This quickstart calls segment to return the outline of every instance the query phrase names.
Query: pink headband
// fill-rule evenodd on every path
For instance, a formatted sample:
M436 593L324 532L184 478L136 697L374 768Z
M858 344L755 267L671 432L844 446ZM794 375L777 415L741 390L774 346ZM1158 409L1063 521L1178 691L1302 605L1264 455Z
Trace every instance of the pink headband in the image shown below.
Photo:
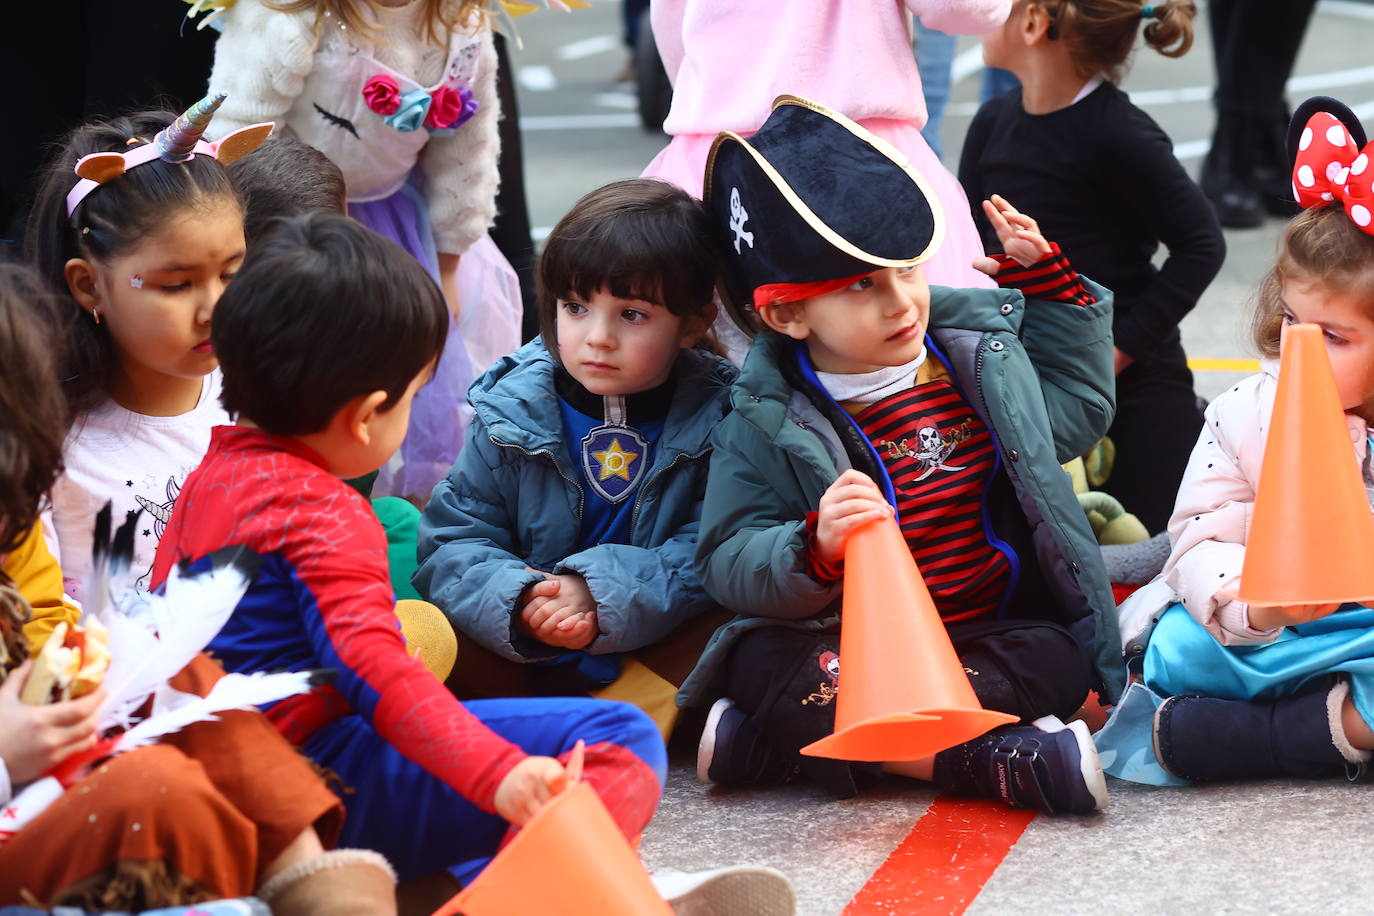
M99 152L82 157L73 170L81 178L66 196L67 214L69 218L86 197L105 183L131 169L159 159L174 163L188 162L196 155L210 156L225 166L257 148L272 132L274 125L270 122L251 125L232 132L213 144L201 138L214 113L227 97L227 93L219 93L203 98L155 136L153 141L139 146L128 152Z

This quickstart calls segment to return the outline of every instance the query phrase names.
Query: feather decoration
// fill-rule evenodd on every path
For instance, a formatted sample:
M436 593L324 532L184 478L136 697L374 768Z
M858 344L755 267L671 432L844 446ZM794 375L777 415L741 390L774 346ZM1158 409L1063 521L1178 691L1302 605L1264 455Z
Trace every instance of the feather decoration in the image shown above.
M181 694L173 699L161 693L165 708L139 723L119 737L114 746L113 753L121 753L154 742L160 738L197 722L217 720L216 713L228 710L253 708L304 692L333 675L328 671L304 671L269 674L260 672L248 675L235 673L222 677L204 698Z
M125 581L133 552L133 535L138 513L131 513L112 540L109 536L109 505L97 517L91 579L87 582L88 603L85 611L108 629L108 648L112 661L103 683L109 696L99 716L99 728L129 727L136 712L152 693L183 668L216 637L252 581L262 560L244 546L229 547L207 556L208 568L193 573L185 563L174 567L161 591L138 595L131 591L117 592L115 583Z

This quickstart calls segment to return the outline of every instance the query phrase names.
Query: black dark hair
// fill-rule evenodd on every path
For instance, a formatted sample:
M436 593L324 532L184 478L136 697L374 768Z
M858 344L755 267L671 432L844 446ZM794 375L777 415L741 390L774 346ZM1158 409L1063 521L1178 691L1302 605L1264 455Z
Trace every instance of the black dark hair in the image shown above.
M250 250L238 274L217 304L210 336L223 373L222 404L229 413L243 416L268 432L281 435L302 435L320 431L351 399L380 389L389 393L380 410L393 408L416 376L442 353L450 317L440 289L425 268L404 249L355 221L339 214L319 212L272 221Z
M720 258L716 232L702 204L677 186L657 179L630 179L610 183L583 196L553 229L546 241L536 272L541 336L549 350L557 357L556 319L559 299L572 294L585 298L604 286L613 296L656 302L681 317L701 316L710 308Z
M275 133L257 149L235 161L228 168L229 175L245 204L245 235L251 245L271 219L319 211L345 213L347 195L343 175L339 167L323 153L294 137Z
M227 199L242 209L224 168L210 156L195 155L186 163L149 162L108 181L85 198L69 219L65 197L79 180L73 170L79 158L95 152L124 151L147 142L177 117L171 111L146 111L80 126L59 142L42 177L27 236L27 257L76 320L70 320L60 368L71 416L75 418L104 400L112 387L118 356L107 329L88 318L70 295L65 276L65 263L76 256L102 262L120 255L179 212L192 207L205 207Z
M53 342L61 337L58 303L42 281L27 265L0 263L0 556L16 548L36 522L40 501L62 468L62 449L66 426L66 407L58 381Z

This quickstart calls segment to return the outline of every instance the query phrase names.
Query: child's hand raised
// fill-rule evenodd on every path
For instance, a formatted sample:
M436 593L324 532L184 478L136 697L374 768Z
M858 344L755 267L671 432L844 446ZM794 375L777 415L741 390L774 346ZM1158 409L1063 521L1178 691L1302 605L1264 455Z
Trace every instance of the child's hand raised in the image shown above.
M554 758L541 756L529 756L510 770L497 787L493 803L497 814L511 824L522 826L534 816L540 809L567 785L567 773L562 764Z
M890 516L893 510L876 484L868 476L857 470L851 469L841 474L822 496L819 504L816 537L821 561L833 565L842 560L845 543L852 532L863 525Z
M1028 267L1048 257L1053 251L1041 233L1035 220L1027 215L1019 212L1007 200L995 194L982 203L983 210L996 233L1005 253L1024 267Z

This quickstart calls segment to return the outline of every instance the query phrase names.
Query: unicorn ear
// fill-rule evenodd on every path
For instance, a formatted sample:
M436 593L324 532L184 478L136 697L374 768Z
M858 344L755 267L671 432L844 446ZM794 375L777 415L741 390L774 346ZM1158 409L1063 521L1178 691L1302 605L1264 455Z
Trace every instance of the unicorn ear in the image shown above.
M88 155L80 159L75 168L75 173L82 178L94 181L98 183L104 183L124 173L126 164L123 154L116 152L102 152Z
M253 151L265 141L274 129L274 122L264 122L243 127L228 134L213 144L217 159L222 165L226 166Z

